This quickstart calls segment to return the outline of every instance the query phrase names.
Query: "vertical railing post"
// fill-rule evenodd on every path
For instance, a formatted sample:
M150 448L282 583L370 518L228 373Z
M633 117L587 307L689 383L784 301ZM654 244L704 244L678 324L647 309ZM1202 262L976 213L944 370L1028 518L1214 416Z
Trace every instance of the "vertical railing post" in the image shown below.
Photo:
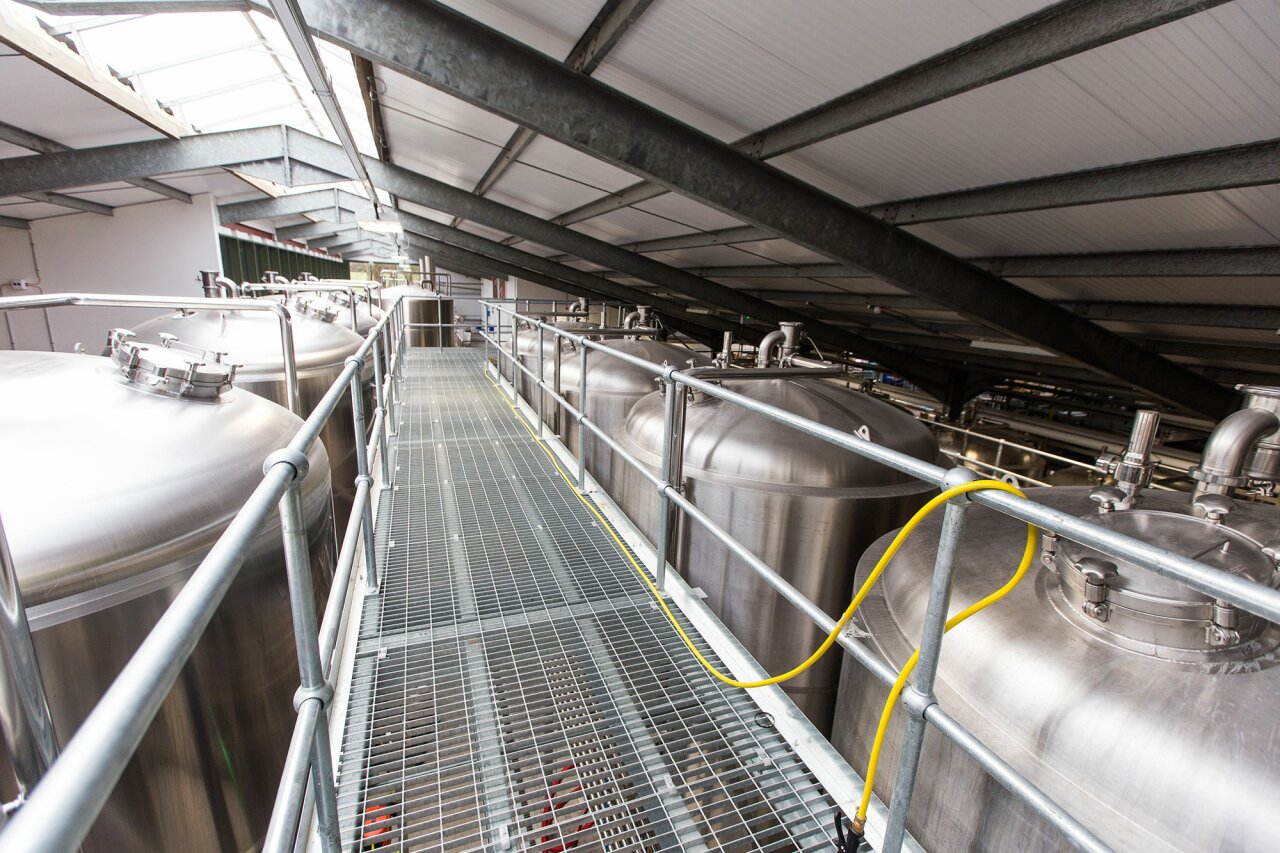
M58 750L56 736L35 652L12 557L2 523L0 523L0 711L0 727L18 787L19 800L32 789L57 758Z
M662 452L658 539L655 544L656 554L655 578L659 591L664 590L667 562L674 564L676 540L676 517L673 504L668 494L668 490L681 491L684 418L684 401L688 390L672 378L670 370L663 376L664 408L663 448Z
M555 339L555 346L553 352L552 377L552 389L556 396L552 397L552 417L551 424L553 433L558 437L563 436L565 431L561 429L565 417L563 408L558 398L565 397L561 384L562 356L563 352L562 341L557 335Z
M953 572L964 530L966 513L970 502L968 495L958 495L946 505L922 632L918 662L910 684L904 689L901 701L907 713L906 724L893 792L891 796L884 841L880 849L884 853L898 853L904 840L906 822L920 760L926 724L922 711L933 701L933 691L950 600ZM976 479L974 473L963 467L951 470L942 487L947 488Z
M586 494L586 479L585 460L587 436L588 432L584 425L586 414L587 386L587 347L579 344L579 376L577 428L578 453L577 457L578 465L577 481L579 491Z
M372 485L366 453L362 373L363 361L353 355L346 361L348 365L354 364L356 368L350 382L358 472L355 483L357 487L362 479L368 480ZM371 497L368 497L361 508L367 583L370 588L376 590L378 586Z
M387 454L387 435L390 428L388 421L390 416L385 404L384 391L385 373L381 358L381 344L385 338L386 328L385 324L380 331L380 338L371 348L374 361L375 399L376 406L374 414L375 422L381 415L382 421L377 433L380 477L382 482L381 489L390 489L389 465Z
M511 356L511 392L512 404L516 406L518 397L517 386L517 376L520 372L517 365L518 357L518 347L517 343L518 329L518 314L513 304L511 323L511 340L510 344Z
M538 350L536 384L537 391L536 408L537 422L537 435L540 440L544 437L544 400L546 395L544 386L545 366L545 324L538 323Z
M312 575L307 532L302 511L301 486L309 466L305 453L290 448L273 453L267 460L264 471L279 463L290 464L296 473L279 503L279 510L301 685L295 697L295 707L300 711L309 703L319 703L318 719L311 747L311 775L316 801L317 823L322 849L327 853L338 853L340 846L333 764L330 743L327 709L334 693L325 680L319 654L318 629L312 583Z

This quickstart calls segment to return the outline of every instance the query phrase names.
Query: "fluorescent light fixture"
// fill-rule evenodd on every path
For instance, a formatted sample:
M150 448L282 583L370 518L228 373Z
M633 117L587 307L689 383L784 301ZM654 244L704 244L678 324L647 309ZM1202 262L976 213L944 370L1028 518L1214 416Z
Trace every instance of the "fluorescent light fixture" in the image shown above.
M1057 358L1057 354L1039 347L996 341L974 340L969 343L972 348L991 350L1039 356Z
M357 226L362 230L373 233L388 234L403 234L403 226L399 221L383 219L375 219L373 220L361 220L357 222Z

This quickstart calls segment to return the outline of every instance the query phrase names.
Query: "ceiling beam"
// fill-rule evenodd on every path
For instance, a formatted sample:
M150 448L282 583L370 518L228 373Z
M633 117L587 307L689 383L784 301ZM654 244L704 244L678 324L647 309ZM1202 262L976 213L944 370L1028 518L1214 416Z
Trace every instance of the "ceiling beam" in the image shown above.
M865 212L891 223L902 225L990 215L1255 186L1280 182L1280 140L1272 140L1078 171L885 203L864 208Z
M1236 397L1230 390L947 253L925 241L885 223L644 104L570 70L541 53L430 0L369 0L354 17L343 0L302 0L308 23L334 42L483 109L536 130L546 136L673 189L839 261L865 269L906 290L947 305L992 328L1068 356L1173 403L1216 418L1235 407ZM871 353L864 344L848 347L898 370L910 365Z
M0 216L0 227L13 228L23 230L30 230L31 225L29 220L5 216Z
M579 73L590 76L631 25L635 23L654 0L607 0L564 61L565 66ZM472 190L478 195L484 195L490 190L537 136L536 132L520 126L513 134Z
M287 151L286 131L278 126L196 135L176 139L164 139L64 151L31 156L0 159L0 196L87 186L144 177L229 166L280 158L282 150Z
M584 287L574 281L568 281L493 259L438 240L406 232L406 239L413 248L441 261L445 266L462 265L472 265L478 268L490 270L489 274L501 277L510 276L522 279L572 295L591 299L614 298L591 288ZM700 325L695 325L678 316L674 317L665 313L661 315L664 324L709 346L719 348L719 333Z
M1257 277L1280 275L1280 246L1256 246L1252 247L1026 256L968 259L975 265L1006 278L1034 277L1043 278L1079 277ZM709 278L875 278L863 270L839 264L812 263L808 264L761 264L681 268L688 272Z
M71 150L70 146L66 146L51 139L0 121L0 140L42 154ZM191 195L168 185L148 178L136 178L128 181L131 185L189 204L193 201Z
M307 26L297 0L268 0L278 23L289 42L314 94L319 101L332 129L356 173L356 177L364 187L376 219L381 214L381 207L375 187L369 175L349 125L333 90L333 85L317 47Z
M1135 3L1130 0L1065 0L994 30L738 140L733 146L752 157L768 159L884 120L1170 22L1218 5L1225 0L1166 0L1162 2ZM651 182L632 186L558 216L554 222L572 224L664 194L668 189Z
M339 218L337 211L345 211L358 216L374 216L373 206L365 199L343 190L329 189L220 205L218 209L220 224L225 225L327 211L335 213L335 218Z
M340 223L329 221L320 221L308 223L281 227L276 230L277 239L288 240L305 240L313 242L320 241L326 237L332 237L359 229L358 223Z
M580 286L612 299L635 304L648 304L669 317L682 320L687 324L699 325L715 332L731 331L740 339L755 341L762 333L743 324L705 315L688 314L683 306L677 303L661 299L589 273L556 264L545 259L456 228L402 211L401 216L406 230L418 236L453 245L471 252Z
M114 208L107 205L56 192L39 191L22 194L25 199L55 205L70 209L106 216L114 216Z
M1095 321L1251 329L1280 329L1280 307L1263 305L1226 305L1207 303L1165 303L1094 301L1059 301L1059 305L1081 316ZM949 308L913 296L900 294L859 294L843 292L809 291L752 290L776 301L820 302L826 305L950 312Z

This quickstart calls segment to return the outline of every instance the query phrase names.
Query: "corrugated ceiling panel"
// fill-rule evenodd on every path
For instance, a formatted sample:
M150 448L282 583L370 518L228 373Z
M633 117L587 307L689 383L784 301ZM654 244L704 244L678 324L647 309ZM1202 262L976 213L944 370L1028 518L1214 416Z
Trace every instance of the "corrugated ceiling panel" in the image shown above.
M1241 215L1239 210L1216 193L1202 193L983 217L915 226L906 229L932 242L938 235L967 247L971 255L982 256L1173 249L1221 246L1265 245L1273 240L1269 231Z
M646 13L604 62L598 77L643 100L646 95L629 87L626 76L636 77L672 94L705 113L694 125L723 138L759 129L973 37L1044 5L1044 0L961 0L942 4L925 0L901 0L895 3L818 0L743 3L738 0L661 0ZM665 112L667 104L645 100Z
M710 246L696 248L672 250L649 254L647 256L666 264L679 267L695 267L743 264L753 262L750 257L730 246Z
M1033 292L1050 299L1138 302L1160 302L1280 306L1280 289L1275 278L1254 277L1171 278L1152 277L1144 278L1017 279L1018 284ZM1278 343L1272 335L1272 343Z
M541 170L516 162L506 171L487 197L546 219L599 197L601 193L599 189L589 184Z
M734 248L744 253L749 254L763 261L771 261L783 264L825 263L829 260L824 256L791 242L779 239L780 240L757 241L749 243L735 244Z
M544 137L536 138L520 156L517 161L532 168L558 175L588 185L601 193L613 192L634 183L638 178L630 173L612 166L596 158Z
M731 227L743 224L740 220L701 203L675 193L668 193L664 195L641 203L636 208L650 212L674 222L678 222L697 230L714 230Z
M1268 232L1273 242L1280 243L1280 185L1272 185L1223 191L1218 194L1225 202L1233 206L1252 221ZM1276 167L1280 174L1280 163Z
M40 202L30 202L14 197L0 198L0 215L22 219L37 219L58 216L67 215L73 212L65 208Z
M3 60L4 73L0 75L0 121L17 126L74 148L98 146L160 138L161 134L132 117L25 57L10 57Z
M384 87L381 102L393 161L397 164L449 183L471 189L515 129L516 125L446 94L383 68L378 70L378 78Z
M606 241L613 243L628 243L636 241L655 239L687 233L687 229L682 223L675 223L642 210L627 208L594 218L588 222L569 226L580 230L587 229L594 235L607 234Z
M593 19L604 0L557 0L550 2L543 0L448 0L448 5L457 11L557 59L562 60Z
M1209 148L1280 136L1280 4L1275 0L1241 0L938 103L802 150L798 158L854 184L861 193L830 189L855 204L908 197ZM774 164L793 170L787 159Z
M408 213L414 214L418 216L447 224L453 220L453 216L431 208L416 203L403 200L398 200L398 207Z

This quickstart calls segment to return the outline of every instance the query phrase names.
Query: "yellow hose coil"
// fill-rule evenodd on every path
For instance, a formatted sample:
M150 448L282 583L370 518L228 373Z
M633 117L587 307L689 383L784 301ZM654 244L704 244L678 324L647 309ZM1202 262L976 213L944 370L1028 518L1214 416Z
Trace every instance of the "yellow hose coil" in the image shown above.
M908 537L929 514L952 498L969 492L993 489L1027 497L1015 486L996 480L976 480L946 489L921 507L899 531L825 639L806 660L785 673L760 680L742 681L720 672L697 648L680 625L650 577L596 507L580 493L553 453L528 425L516 406L506 402L518 421L547 455L555 469L583 504L598 520L654 596L670 623L691 653L711 674L724 683L737 688L758 688L783 683L801 674L818 662L836 642L839 635ZM866 772L863 796L854 826L860 830L869 806L879 756L892 712L900 694L917 663L919 650L915 650L906 663L891 690L881 715ZM1038 542L1038 529L1028 523L1027 544L1020 564L1010 580L996 591L947 620L944 633L1002 598L1022 580L1034 560ZM486 378L506 401L499 387L485 371Z

